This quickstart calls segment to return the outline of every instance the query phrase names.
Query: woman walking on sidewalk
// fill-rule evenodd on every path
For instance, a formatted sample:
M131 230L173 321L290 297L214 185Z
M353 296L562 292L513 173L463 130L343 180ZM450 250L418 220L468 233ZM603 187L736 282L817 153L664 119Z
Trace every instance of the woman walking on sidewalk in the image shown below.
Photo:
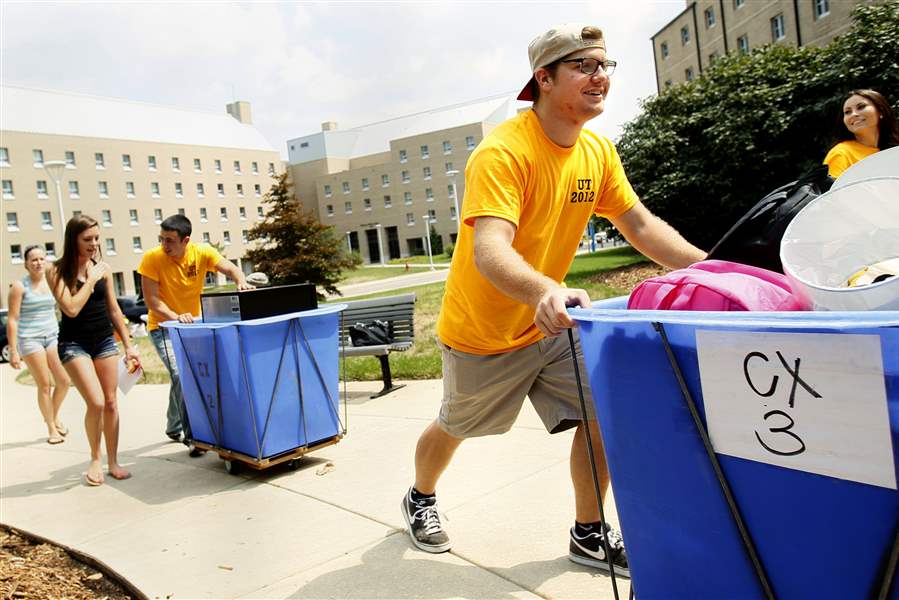
M62 363L87 405L85 425L91 452L91 461L85 477L89 485L97 486L104 482L101 458L100 439L105 436L109 475L115 479L127 479L131 474L117 463L119 420L116 391L118 350L113 335L113 326L124 343L126 359L140 366L138 351L132 344L120 309L114 295L109 266L99 260L99 229L97 221L83 214L69 220L66 226L63 255L47 272L47 281L63 312L59 334L59 354Z
M10 364L15 369L21 369L23 360L37 385L38 406L47 427L49 444L60 444L69 431L59 420L59 411L70 385L70 380L60 361L57 350L57 339L59 327L56 312L56 302L44 279L46 262L45 251L39 246L33 245L26 248L24 253L26 276L20 281L13 281L8 296L8 314L7 335L10 348Z

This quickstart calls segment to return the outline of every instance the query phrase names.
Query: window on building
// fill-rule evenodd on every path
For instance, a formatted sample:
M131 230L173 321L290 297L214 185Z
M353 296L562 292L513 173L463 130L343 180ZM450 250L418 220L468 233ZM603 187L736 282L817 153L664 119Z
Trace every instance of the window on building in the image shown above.
M98 187L98 194L100 198L108 198L109 194L108 193L108 182L104 181L98 181L97 185Z
M323 188L324 194L326 198L330 198L332 195L332 189L330 184L325 184Z
M222 169L221 160L219 159L215 159L214 162L215 171L218 175L222 173Z
M258 175L259 173L258 164L256 161L252 161L251 164L251 171L253 175Z
M228 215L227 208L225 207L220 207L220 219L223 223L228 221Z
M242 243L247 244L249 241L248 230L244 229L241 231Z
M275 175L275 164L270 162L268 165L268 173L271 177Z
M454 170L453 163L454 162L446 162L445 165L445 173L449 174L450 172Z
M76 160L74 151L65 151L65 160L67 168L76 168Z
M35 167L43 167L44 161L43 155L43 151L39 149L33 149L33 162Z
M7 229L10 231L18 231L19 228L18 223L17 212L6 212Z
M73 210L72 213L72 217L76 218L81 216L82 215L82 211L80 210Z
M123 169L127 170L131 170L132 166L130 154L123 154L122 157L122 163Z
M224 183L217 183L217 194L220 198L225 196L225 192Z
M180 172L180 159L177 157L173 157L171 158L172 168L175 172L176 171Z
M159 183L157 182L151 182L150 185L151 193L152 197L157 198L160 196L160 190Z
M177 211L178 214L183 216L186 215L186 212L184 208L178 208Z
M243 184L238 183L240 184L236 184L236 188L237 194L240 198L244 196L244 191Z
M349 194L350 192L350 186L349 182L345 181L343 182L342 183L342 190L344 194Z
M408 170L402 170L401 175L402 183L409 183L411 180L410 175Z
M196 173L201 173L202 171L202 166L201 159L197 158L194 158L193 161L194 169Z
M157 165L156 158L154 155L150 155L149 157L148 155L148 166L149 170L154 171L157 169Z
M138 213L137 209L129 209L129 220L131 225L139 225L138 214Z
M327 204L326 207L326 212L327 216L332 217L334 216L334 206L331 204Z
M246 210L245 206L239 206L239 217L241 221L246 220L247 216Z
M183 197L183 186L181 182L175 182L175 195L180 198Z
M350 214L353 212L352 207L352 201L348 201L344 203L345 211L346 214Z
M370 211L372 210L372 206L371 201L369 198L364 198L363 201L363 207L365 211Z
M22 262L23 260L22 253L22 249L20 244L11 244L10 247L10 254L12 262Z
M443 150L444 154L451 154L452 152L452 145L450 141L443 141Z
M428 213L429 223L433 223L437 222L436 210L434 209L428 209Z
M429 158L429 150L427 145L422 145L421 147L420 145L420 150L421 158L425 159Z
M455 195L455 190L453 185L448 183L447 188L447 194L450 199L452 199Z
M205 191L204 184L202 183L197 183L196 185L197 193L199 197L204 197L205 195Z
M745 34L737 38L737 42L738 48L740 53L744 54L748 54L750 50L748 36L748 34Z
M231 238L230 231L224 231L223 234L223 240L225 245L229 245L233 242L231 242Z
M680 31L682 45L687 45L690 41L690 32L688 26L683 26Z
M257 209L257 220L263 220L265 216L264 213L264 209L262 206L258 206Z
M254 184L254 194L257 198L261 196L261 185L259 184Z
M238 160L234 160L233 163L234 169L234 173L238 175L242 174L241 173L241 168L240 161Z
M125 183L126 189L126 195L130 198L136 197L135 196L135 187L133 182L129 181Z
M733 4L735 9L739 9L743 7L745 4L745 0L733 0Z
M106 255L117 255L116 249L115 240L112 238L106 238L105 241Z
M667 59L669 55L669 50L667 42L661 42L660 46L660 50L661 56L663 60Z
M826 16L830 13L829 6L829 0L814 0L814 13L815 19L819 19Z
M47 242L44 244L46 256L49 258L56 258L55 249L55 242Z
M408 191L404 193L404 204L407 205L411 205L412 203L412 193Z
M785 23L783 13L777 15L770 20L772 39L775 42L785 39Z
M204 222L202 223L208 222L208 215L207 208L203 207L201 207L199 212L200 216L200 222Z
M48 191L47 182L44 180L37 180L36 183L37 196L42 199L48 198Z
M427 166L423 168L423 178L427 180L431 179L432 175L431 171L431 167Z
M382 183L382 187L386 187L389 186L390 182L389 175L387 174L382 174L381 179Z
M466 136L466 148L469 150L473 150L475 147L475 140L474 136Z
M406 219L407 225L411 226L415 224L415 220L414 213L406 213Z
M2 182L2 191L4 199L14 199L14 191L13 184L12 180L8 180L4 179Z
M432 188L426 188L425 191L426 201L430 202L434 200L434 196Z
M0 166L10 166L10 161L8 148L4 147L0 147Z
M407 151L403 149L399 149L399 162L404 163L408 161Z
M685 69L685 77L686 81L692 81L694 77L693 70L691 67L689 67Z
M369 182L368 178L362 178L361 181L361 187L363 191L365 191L369 190Z
M132 236L132 245L134 252L143 252L141 237L139 236Z
M103 225L107 227L112 225L111 211L106 209L101 211L101 221Z
M210 234L207 232L203 232L202 235L202 241L208 245L211 241ZM208 277L209 273L207 273Z
M95 153L95 165L97 169L105 169L105 159L103 153Z
M390 195L384 195L383 199L384 203L384 208L391 208L392 206L392 200Z
M664 85L665 89L668 89L672 87L672 84L673 86L672 80L669 79L665 81Z
M157 208L155 209L154 210L154 223L158 224L162 222L163 218L162 215L162 209L158 208Z
M69 193L69 197L76 199L80 197L78 181L69 181L68 184Z
M704 12L704 17L706 29L715 26L716 22L715 15L713 7L707 7Z

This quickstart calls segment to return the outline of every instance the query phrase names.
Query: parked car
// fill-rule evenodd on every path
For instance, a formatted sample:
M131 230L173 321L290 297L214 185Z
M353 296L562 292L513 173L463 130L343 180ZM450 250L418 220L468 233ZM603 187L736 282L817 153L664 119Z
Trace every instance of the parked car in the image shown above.
M145 322L140 318L148 313L148 309L142 297L138 296L118 296L117 301L121 310L130 323L141 324Z
M0 331L0 357L2 357L2 362L9 362L10 356L10 350L7 335L8 309L0 309L0 326L2 326L2 331Z

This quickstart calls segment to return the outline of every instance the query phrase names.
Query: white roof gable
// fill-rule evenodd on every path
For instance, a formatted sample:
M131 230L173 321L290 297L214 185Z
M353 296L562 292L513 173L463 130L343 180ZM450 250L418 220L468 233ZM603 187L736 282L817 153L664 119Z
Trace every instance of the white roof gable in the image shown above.
M64 92L3 85L0 89L0 129L11 131L90 137L215 147L276 151L253 125L242 124L225 112L207 112L119 99L100 97Z
M348 129L325 131L293 139L288 141L289 164L297 164L327 157L348 159L390 151L390 141L480 122L497 124L515 115L518 103L512 95L503 95L430 110Z

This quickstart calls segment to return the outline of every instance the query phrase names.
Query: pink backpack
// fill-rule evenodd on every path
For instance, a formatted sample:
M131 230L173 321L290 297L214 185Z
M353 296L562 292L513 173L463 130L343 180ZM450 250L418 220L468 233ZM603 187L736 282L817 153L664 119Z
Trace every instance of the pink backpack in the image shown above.
M785 276L779 273L743 264L718 260L706 260L667 274L645 280L634 289L628 300L627 309L717 311L794 311L803 309L798 298L794 296Z

